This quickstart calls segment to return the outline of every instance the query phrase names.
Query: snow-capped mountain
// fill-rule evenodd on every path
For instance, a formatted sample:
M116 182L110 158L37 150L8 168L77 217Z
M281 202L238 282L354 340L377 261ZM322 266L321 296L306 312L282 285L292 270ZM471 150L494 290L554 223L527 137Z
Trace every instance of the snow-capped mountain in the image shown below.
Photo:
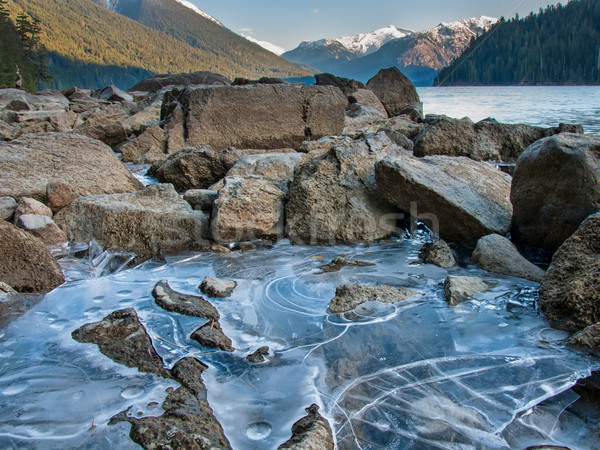
M376 51L389 41L407 36L414 33L412 30L404 29L392 25L367 33L354 35L356 36L343 37L335 39L351 52L360 55L367 55Z
M254 38L250 36L240 33L240 35L251 42L255 43L259 45L265 49L277 55L281 55L286 51L285 49L267 41L261 41Z
M210 20L219 25L224 26L222 23L207 13L201 10L196 6L190 2L185 0L174 0L186 7L190 9L196 13Z

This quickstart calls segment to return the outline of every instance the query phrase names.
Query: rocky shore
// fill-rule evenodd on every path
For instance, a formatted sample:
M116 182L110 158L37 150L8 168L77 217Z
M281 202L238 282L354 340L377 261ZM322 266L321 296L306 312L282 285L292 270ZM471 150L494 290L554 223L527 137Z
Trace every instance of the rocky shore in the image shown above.
M70 252L67 243L98 243L102 248L134 253L136 264L184 251L228 252L233 248L251 250L286 238L298 245L366 243L407 236L424 223L434 240L421 251L422 262L449 269L457 264L456 245L471 245L470 263L488 272L540 282L539 307L553 325L573 333L570 343L598 352L600 343L600 137L585 134L581 126L563 123L551 128L435 116L424 116L416 89L397 69L385 69L365 86L329 75L317 77L316 86L261 80L232 83L220 76L205 77L203 85L180 85L186 77L162 77L159 84L149 81L126 93L113 86L94 92L73 88L64 92L46 90L33 95L17 89L0 89L0 323L14 316L2 306L18 302L19 295L48 293L66 281L57 260ZM195 357L183 358L168 370L134 309L122 309L72 332L77 341L97 344L102 353L117 362L182 384L168 395L160 417L134 418L124 411L110 420L131 422L131 438L145 448L231 448L208 402L202 374L208 367ZM235 352L236 343L229 338L211 298L227 298L239 287L235 281L206 277L195 296L175 291L165 279L151 291L158 307L202 320L190 337L213 351ZM340 284L328 309L333 315L352 311L367 302L394 303L423 294L407 286ZM327 421L313 404L292 428L293 437L279 448L334 448L335 438ZM449 276L444 283L444 296L452 307L494 286L477 277ZM144 186L123 163L147 164L159 184ZM536 248L553 255L547 271L523 257ZM366 267L372 264L341 257L322 267L326 273L348 266ZM269 359L269 348L261 348L247 360L258 365ZM23 296L24 307L36 302Z

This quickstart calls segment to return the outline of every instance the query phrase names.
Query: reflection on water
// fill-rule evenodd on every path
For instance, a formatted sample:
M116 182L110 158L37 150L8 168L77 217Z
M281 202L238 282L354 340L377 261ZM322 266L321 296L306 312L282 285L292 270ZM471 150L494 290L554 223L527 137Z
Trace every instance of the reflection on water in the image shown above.
M583 124L586 133L600 134L600 86L533 86L493 87L423 87L418 90L426 114L442 114L457 118L468 117L475 121L491 117L501 122L510 123L521 123L545 127L556 126L560 123Z

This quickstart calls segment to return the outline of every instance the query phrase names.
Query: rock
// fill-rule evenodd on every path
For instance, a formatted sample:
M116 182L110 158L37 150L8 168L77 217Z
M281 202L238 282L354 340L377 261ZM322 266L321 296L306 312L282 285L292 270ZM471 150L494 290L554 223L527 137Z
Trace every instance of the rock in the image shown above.
M268 346L264 346L259 348L255 351L255 352L246 356L247 360L253 363L262 363L266 361L266 356L268 356L269 352L269 348Z
M567 239L553 256L551 264L541 284L539 305L546 316L551 320L570 329L582 329L600 321L600 289L598 289L598 275L600 271L600 213L596 213L585 220L571 237Z
M231 253L231 251L228 247L221 245L217 243L213 243L210 248L212 252L216 253L223 254Z
M65 282L63 272L43 242L7 222L0 221L0 280L6 283L19 292L34 292L45 293L50 291Z
M44 298L44 294L20 294L15 291L5 283L0 282L0 330L4 329L12 322L16 320L35 306Z
M332 148L337 145L351 146L353 143L353 138L346 136L327 136L315 141L309 140L302 143L297 149L298 152L305 153L309 153L315 155L319 154L323 154Z
M81 343L90 343L97 344L101 352L114 361L132 368L136 368L143 372L152 373L167 378L171 378L169 371L165 369L163 361L154 348L151 340L133 308L129 308L112 312L101 321L84 325L72 332L72 338Z
M218 196L218 191L214 190L202 189L190 189L185 192L183 198L191 205L194 210L208 211L212 211L213 205L215 201Z
M330 264L323 265L318 267L322 271L318 274L336 272L347 266L362 267L375 266L375 264L367 262L357 260L346 257L336 257L332 259Z
M416 88L408 78L402 74L398 68L394 67L386 69L382 69L372 78L367 83L367 88L374 92L384 106L387 112L390 117L398 116L404 107L420 102Z
M377 116L365 114L366 115L358 115L353 118L346 115L345 127L343 132L343 136L347 136L355 139L384 131L388 132L392 131L402 134L410 139L414 139L421 131L425 125L414 121L408 116L399 116L391 118L384 118Z
M359 89L366 90L365 85L361 82L356 80L340 77L327 73L321 73L315 75L316 85L323 86L333 86L337 87L347 96Z
M48 182L46 189L46 197L47 203L53 213L56 213L68 205L80 195L71 187L71 185L62 179L55 179Z
M123 102L124 103L109 103L100 105L79 114L82 124L73 129L75 133L93 138L101 141L110 146L115 146L127 141L128 131L123 124L132 114L135 104Z
M15 139L19 136L21 129L17 124L10 124L1 119L0 120L0 141L9 141Z
M512 211L510 200L510 176L498 170L491 165L462 157L458 158L439 156L416 158L408 154L399 153L395 156L383 159L375 165L375 175L377 186L383 197L404 211L411 212L412 218L424 222L444 240L464 242L474 241L488 234L505 234L510 230Z
M60 133L50 133L24 137L8 143L0 143L0 196L10 196L14 198L27 197L46 203L47 183L52 180L59 178L70 184L79 195L87 195L134 192L143 187L141 183L124 167L110 147L96 140L74 134Z
M50 90L45 90L41 91L36 94L31 94L23 90L17 89L0 89L0 110L13 111L66 111L69 107L69 100L58 91Z
M288 84L288 82L282 79L278 78L267 77L263 77L254 80L250 79L242 78L239 77L234 79L234 81L230 84L233 86L239 86L259 84L275 85L278 84Z
M206 294L212 297L216 297L223 298L231 296L234 290L237 286L237 282L230 280L224 280L212 277L206 276L198 288Z
M272 183L282 190L287 193L289 185L294 176L294 171L297 165L307 159L305 154L292 152L294 153L270 153L242 156L227 173L228 177L236 176L239 177L259 177L264 180Z
M513 219L516 238L531 245L551 250L555 250L572 234L586 217L600 210L600 142L600 136L565 133L543 139L534 143L519 157L512 183L511 200L514 207Z
M10 221L14 216L18 204L14 198L8 196L0 197L0 220Z
M202 346L216 349L220 349L227 352L231 352L235 351L230 338L226 336L217 320L213 320L208 322L204 325L196 330L191 336L191 338L197 341Z
M8 294L16 294L17 292L12 287L7 284L3 282L0 282L0 296L2 296Z
M347 104L346 98L337 88L330 86L302 86L286 84L275 85L190 87L182 91L174 106L163 110L163 117L166 121L165 126L168 136L168 152L176 151L175 147L209 145L215 149L222 149L229 146L244 148L273 149L278 148L294 148L307 139L318 139L324 136L341 134L344 126L344 111Z
M584 346L592 349L597 351L600 350L600 323L595 323L572 335L568 340L569 344L574 345Z
M421 102L417 102L412 104L411 104L401 108L398 115L401 116L407 116L415 122L422 122L424 118L423 103Z
M278 447L279 450L333 450L335 447L332 430L327 420L320 415L318 405L314 404L305 409L307 415L296 422L292 427L292 437L283 444Z
M67 242L67 237L64 232L61 231L56 224L50 217L44 215L24 214L19 216L15 223L18 227L39 238L45 245L50 246L58 245Z
M377 109L371 106L358 103L351 103L346 110L346 115L345 126L348 126L355 122L360 121L360 122L365 121L371 122L380 119L386 118L388 116Z
M349 94L348 98L350 105L357 104L369 107L374 109L380 113L379 116L387 119L387 112L385 108L379 99L374 92L368 89L358 88L357 90L353 91ZM348 115L348 109L347 112Z
M440 239L437 239L432 242L425 244L419 254L419 257L427 264L433 264L442 268L448 269L457 265L457 262L450 248L446 242Z
M335 297L331 300L328 311L334 314L338 314L353 310L360 305L366 302L375 301L386 303L394 303L416 295L420 295L420 293L410 289L402 288L398 288L386 285L376 285L376 286L352 284L345 284L337 287Z
M388 237L396 232L396 221L398 217L396 209L382 198L375 185L374 174L375 163L386 156L396 154L401 151L383 132L346 145L337 145L322 155L300 164L296 168L293 182L290 187L286 209L286 229L288 237L294 242L308 244L324 243L372 241Z
M197 250L208 244L209 232L208 218L203 212L192 210L191 206L176 193L172 185L159 184L150 186L143 190L129 194L97 195L78 198L56 215L54 220L67 235L70 241L85 242L96 240L102 248L130 251L136 253L138 261L154 257L158 257L169 251Z
M218 74L205 71L176 74L162 74L149 77L141 81L129 89L130 92L136 91L149 92L151 93L159 91L165 87L170 86L210 85L229 85L230 81L225 77Z
M153 163L159 160L164 160L167 156L165 152L166 143L164 130L154 123L137 137L121 146L122 160L125 162L132 162L140 164ZM156 158L157 154L160 158Z
M110 85L101 90L98 94L97 97L101 99L107 100L113 102L122 102L124 101L131 102L134 100L133 96L123 91L114 85Z
M156 304L165 310L195 317L205 318L217 321L220 317L218 310L209 302L202 297L178 292L169 287L167 280L162 280L155 285L152 294L155 299Z
M41 215L45 216L52 217L53 214L51 209L44 204L34 199L26 197L20 197L18 204L14 214L14 218L15 224L19 217L23 215Z
M475 277L457 276L448 276L444 282L444 296L450 305L454 306L467 300L477 293L489 290L492 285L483 279Z
M471 264L477 264L483 269L490 272L523 278L536 282L540 282L545 274L544 270L534 265L522 256L512 242L506 238L497 234L492 234L480 238L471 259Z
M138 418L130 414L128 409L110 418L109 426L122 421L131 423L130 438L146 449L231 449L230 445L207 400L207 391L202 379L202 372L209 367L194 358L187 357L177 361L170 373L182 386L170 392L162 406L163 414L157 417L149 416Z

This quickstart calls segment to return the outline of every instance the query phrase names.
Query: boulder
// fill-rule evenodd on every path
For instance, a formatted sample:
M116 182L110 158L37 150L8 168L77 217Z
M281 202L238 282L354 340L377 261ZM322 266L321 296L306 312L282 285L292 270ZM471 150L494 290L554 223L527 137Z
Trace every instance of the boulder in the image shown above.
M303 142L297 149L297 152L313 154L311 155L323 154L332 148L337 145L351 146L354 139L348 136L326 136L317 140L308 140Z
M536 266L523 257L509 239L497 234L492 234L480 238L471 259L471 264L477 264L483 269L490 272L523 278L536 282L540 282L545 274L544 270Z
M51 217L53 215L52 211L49 207L42 203L34 199L26 197L21 197L19 200L18 205L14 213L14 218L15 224L19 217L23 215L41 215Z
M17 290L16 292L12 287L7 284L3 282L0 282L0 297L3 296L10 294L17 294Z
M389 116L392 117L400 115L403 108L420 101L416 88L408 78L402 74L398 68L394 67L386 69L382 69L372 78L367 83L367 88L374 92L384 106Z
M231 84L233 86L240 86L258 84L266 84L270 85L279 84L288 84L288 82L280 78L266 77L262 77L258 79L250 79L238 77L239 78L235 78Z
M287 193L289 185L294 176L294 170L298 164L308 159L303 153L267 153L265 154L249 155L241 157L227 173L227 177L258 177L264 180L271 182Z
M343 256L345 257L334 257L330 263L318 267L322 271L316 273L320 274L340 271L344 267L364 267L375 266L376 264L358 260L353 259Z
M598 275L600 271L600 213L596 213L585 220L571 237L567 239L553 256L551 264L541 284L539 305L546 316L551 320L570 329L581 329L600 322L600 290L598 286Z
M385 303L394 303L416 295L421 295L421 293L410 289L393 287L386 285L379 285L373 286L369 285L345 284L337 287L335 297L331 300L328 311L334 314L338 314L350 311L362 304L366 302L378 301Z
M0 110L7 111L67 111L69 108L69 100L58 91L46 89L35 94L31 94L23 90L17 89L0 89Z
M185 192L183 198L191 205L194 210L199 210L208 212L212 212L213 205L218 196L218 190L200 189L190 189Z
M79 114L82 123L73 129L75 133L87 136L99 140L111 146L115 146L127 141L128 131L124 125L125 120L131 116L136 105L129 102L124 102L120 103L113 103L101 104Z
M228 352L232 352L236 350L232 345L231 339L225 334L217 320L211 320L192 333L191 338L196 341L202 346L222 350Z
M155 299L156 304L165 310L195 317L205 318L217 321L220 317L218 310L209 302L200 296L196 296L175 291L171 288L166 280L162 280L155 285L152 294Z
M282 85L217 86L186 88L163 109L163 117L166 121L165 128L168 135L168 151L172 152L178 149L173 146L188 146L209 145L216 149L228 147L268 149L295 147L307 139L318 139L323 136L340 134L344 126L344 111L348 101L340 90L331 86L302 86L286 84ZM177 91L172 91L171 98L175 95Z
M263 346L259 348L254 352L246 356L247 360L253 363L262 363L266 361L266 358L269 354L269 347L267 346Z
M14 198L31 197L46 204L47 182L59 178L70 184L79 195L89 195L133 192L144 187L123 165L111 149L101 142L80 135L63 133L50 133L24 137L8 143L0 143L0 196L10 196Z
M155 123L143 131L139 136L132 140L127 142L120 147L123 162L133 162L139 164L153 163L159 160L164 160L167 156L165 153L166 144L164 130Z
M377 117L373 114L358 115L351 117L347 115L343 135L354 139L383 131L387 132L392 131L402 134L412 141L421 131L425 125L414 121L409 116L399 116L391 118L381 118L377 112Z
M230 85L230 80L221 75L205 71L198 71L200 72L173 74L162 74L149 77L139 82L128 90L131 92L137 91L153 93L157 92L168 86L212 85Z
M444 297L451 306L454 306L462 302L467 300L477 293L489 290L492 285L483 279L475 277L457 276L448 276L444 282Z
M54 214L67 206L74 200L80 196L72 187L69 183L62 179L55 179L49 181L46 188L46 197L47 203Z
M383 197L404 211L409 212L414 220L420 220L424 222L443 239L450 241L467 242L476 240L485 235L494 233L505 234L510 230L512 207L510 201L510 176L498 170L489 164L462 157L456 158L444 156L417 158L405 153L400 153L377 162L375 166L375 175L377 186Z
M0 280L6 283L19 292L36 292L45 293L64 283L65 279L62 270L42 241L5 221L0 221Z
M327 73L321 73L315 75L316 85L323 86L333 86L337 87L347 96L359 89L365 90L365 85L361 82L356 80L340 77Z
M347 107L346 111L346 115L345 126L351 125L352 123L366 121L370 122L378 119L382 119L387 117L387 113L384 113L372 106L359 103L352 103Z
M143 190L130 194L97 195L78 198L55 216L55 221L67 235L70 241L88 242L94 239L104 248L136 252L138 261L154 257L158 257L169 251L196 250L208 244L209 232L208 218L203 212L192 210L191 206L177 194L172 185L159 184L150 186Z
M18 217L15 222L18 227L39 238L45 245L52 246L61 244L67 242L67 237L64 232L61 231L53 220L48 215L24 214Z
M442 268L448 269L457 265L456 259L447 243L441 239L435 239L433 242L425 244L419 253L419 257L427 264L433 264Z
M526 243L551 250L556 250L568 237L572 235L583 220L600 209L600 136L564 133L537 141L533 144L519 157L512 183L511 199L514 209L513 219L516 237Z
M596 351L600 351L600 323L596 323L587 327L582 330L577 332L570 337L568 341L570 345L575 345L587 347L592 349Z
M385 108L379 99L374 92L368 89L360 88L350 93L348 97L349 102L351 107L354 104L358 104L366 106L373 108L379 112L381 117L387 118L387 112Z
M200 290L206 294L212 297L224 298L231 296L234 290L237 286L237 282L230 280L225 280L207 276L202 282L199 287Z
M279 446L277 450L333 450L335 446L332 430L327 420L318 412L320 406L313 404L305 410L308 414L292 425L292 437L287 441Z
M396 209L384 200L375 185L374 168L376 162L387 156L396 154L402 151L383 132L360 140L335 146L325 153L297 166L289 192L286 208L286 229L288 237L294 242L307 244L345 242L372 241L388 237L397 232L396 223L398 217Z
M4 197L0 197L0 220L10 221L13 219L16 209L18 205L17 201L12 197L6 196L2 196Z
M95 96L98 98L106 100L113 102L122 102L124 101L131 102L135 99L133 96L123 91L114 85L110 85L101 90Z

